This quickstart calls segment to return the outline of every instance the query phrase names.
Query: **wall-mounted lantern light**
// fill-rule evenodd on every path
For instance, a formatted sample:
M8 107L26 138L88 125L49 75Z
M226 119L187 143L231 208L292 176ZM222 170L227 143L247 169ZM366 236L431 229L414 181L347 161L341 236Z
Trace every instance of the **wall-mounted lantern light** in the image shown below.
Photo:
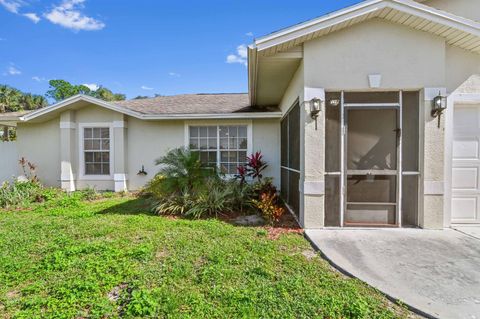
M431 115L433 118L438 117L438 127L440 128L441 119L441 115L442 115L444 110L447 108L447 97L441 95L441 92L438 93L440 94L433 99L433 104L432 108Z
M320 111L321 113L322 100L318 98L314 98L309 102L310 108L310 114L313 120L314 118L315 122L315 130L317 130L317 119L319 115Z

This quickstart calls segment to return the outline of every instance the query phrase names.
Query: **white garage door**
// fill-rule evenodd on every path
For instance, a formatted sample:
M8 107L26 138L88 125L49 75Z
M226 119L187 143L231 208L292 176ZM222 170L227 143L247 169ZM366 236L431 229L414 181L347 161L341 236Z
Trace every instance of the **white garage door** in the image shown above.
M453 164L452 189L452 223L480 223L480 187L479 183L480 165L480 104L476 106L455 106L454 123Z

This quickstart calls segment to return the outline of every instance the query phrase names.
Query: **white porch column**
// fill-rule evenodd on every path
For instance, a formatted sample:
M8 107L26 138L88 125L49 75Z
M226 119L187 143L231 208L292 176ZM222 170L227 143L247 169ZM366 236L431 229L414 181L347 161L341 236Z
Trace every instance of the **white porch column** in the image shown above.
M325 160L325 103L322 103L322 108L317 119L317 130L315 127L315 119L311 118L309 101L314 98L319 98L325 102L325 90L322 88L315 88L305 87L304 94L304 102L301 109L301 139L303 139L301 146L301 152L304 156L301 178L300 183L301 211L300 222L304 228L320 228L324 227L325 212L324 211L324 196L325 192L324 188Z
M444 170L445 162L444 158L445 146L445 120L446 114L442 115L439 129L438 124L438 118L432 118L431 114L433 99L440 94L446 95L446 88L426 88L422 90L420 107L424 109L420 113L420 166L421 174L419 194L418 223L420 227L430 229L441 229L444 225ZM423 132L423 140L421 137Z
M113 125L114 157L114 188L115 192L127 191L127 186L128 176L126 170L126 165L127 145L126 141L127 131L127 124L125 116L122 114L116 114L114 120Z
M60 142L61 172L61 188L68 192L75 191L75 177L73 168L74 166L75 158L74 158L76 142L76 125L74 115L74 111L67 111L60 114Z

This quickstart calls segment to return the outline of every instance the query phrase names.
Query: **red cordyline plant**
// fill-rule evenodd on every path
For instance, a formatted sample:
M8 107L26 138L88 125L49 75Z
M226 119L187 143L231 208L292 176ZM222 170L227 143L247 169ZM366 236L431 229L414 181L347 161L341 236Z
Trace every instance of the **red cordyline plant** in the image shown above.
M263 155L258 151L254 154L253 154L249 157L247 157L247 166L249 174L249 176L251 176L255 179L261 180L263 176L262 173L268 166L268 164L267 163L263 161Z
M247 158L247 162L245 166L241 166L237 167L237 172L238 172L237 176L240 180L240 182L242 185L245 181L247 176L258 179L260 181L263 176L262 172L269 166L263 159L263 155L258 150L257 152L248 157Z
M246 183L246 178L248 175L248 171L246 167L247 166L240 166L238 167L237 168L237 173L238 171L237 177L240 181L240 185L244 185L245 181Z

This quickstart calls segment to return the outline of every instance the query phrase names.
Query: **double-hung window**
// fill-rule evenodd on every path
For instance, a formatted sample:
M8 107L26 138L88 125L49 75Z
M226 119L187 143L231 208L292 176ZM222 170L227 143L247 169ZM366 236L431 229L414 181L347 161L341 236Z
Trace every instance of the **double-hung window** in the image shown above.
M245 165L247 159L248 145L248 125L222 125L220 126L189 126L189 146L191 150L199 152L201 161L207 166L218 167L223 174L237 174L237 167Z
M110 154L110 127L83 127L83 143L84 175L111 175Z

